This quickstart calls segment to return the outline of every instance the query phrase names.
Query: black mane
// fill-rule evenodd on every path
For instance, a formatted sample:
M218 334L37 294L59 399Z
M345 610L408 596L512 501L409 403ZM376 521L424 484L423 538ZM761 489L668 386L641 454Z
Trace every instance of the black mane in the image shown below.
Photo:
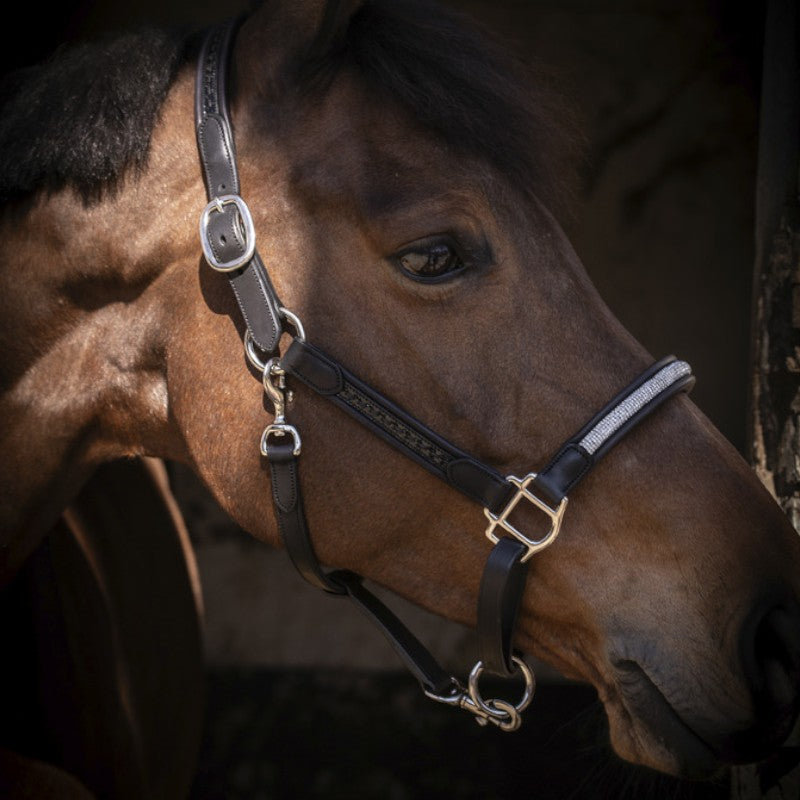
M8 75L0 90L0 202L19 199L39 191L57 191L68 185L73 187L88 201L99 199L103 192L114 188L127 169L142 169L147 159L152 132L160 108L184 56L186 36L149 29L60 50L42 64Z
M388 94L406 106L419 121L442 136L452 146L488 159L525 191L534 192L552 205L563 192L564 154L572 157L563 125L564 111L518 63L454 13L424 0L370 0L353 18L344 40L333 56L306 64L301 76L305 90L317 89L348 59L381 96ZM46 63L11 74L0 86L0 202L24 198L40 191L54 192L71 185L88 203L114 189L127 171L144 167L158 113L180 65L191 56L197 42L184 34L145 30L60 50Z
M388 94L407 107L417 120L443 137L450 146L486 159L524 191L534 193L550 205L566 206L571 190L569 175L575 170L579 147L571 110L547 88L550 81L519 60L511 52L455 12L424 0L372 0L355 15L339 55L329 63L328 70L348 58L376 90L377 98ZM309 74L311 84L327 71L324 62Z

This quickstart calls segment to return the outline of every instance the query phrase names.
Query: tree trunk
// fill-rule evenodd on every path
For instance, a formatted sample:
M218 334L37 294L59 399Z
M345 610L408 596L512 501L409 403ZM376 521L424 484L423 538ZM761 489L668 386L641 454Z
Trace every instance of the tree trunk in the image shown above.
M765 30L756 206L756 261L754 275L752 386L750 413L750 459L756 472L800 532L800 209L798 205L798 143L800 139L800 59L797 0L769 0ZM734 769L732 777L732 798L738 800L795 800L800 797L800 768L797 755L800 742L800 726L796 727L784 750L763 765Z

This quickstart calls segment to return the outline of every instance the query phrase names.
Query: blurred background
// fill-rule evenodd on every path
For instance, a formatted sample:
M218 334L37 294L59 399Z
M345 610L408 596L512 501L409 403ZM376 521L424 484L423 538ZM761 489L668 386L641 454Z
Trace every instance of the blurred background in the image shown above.
M764 5L713 0L452 0L448 3L506 40L528 60L539 63L570 102L587 147L576 168L576 197L562 223L607 304L656 358L672 352L691 362L699 379L692 397L741 451L746 441L756 150ZM191 532L203 587L208 688L205 731L193 800L313 797L468 798L728 797L728 784L694 786L651 775L615 762L605 743L603 716L591 689L566 682L546 667L539 667L540 689L521 732L511 737L478 728L461 715L426 702L378 634L351 609L302 584L283 554L271 552L234 527L190 473L177 465L168 465L170 480ZM200 26L234 15L244 4L203 0L141 0L135 3L66 0L44 12L32 4L15 6L22 18L8 34L15 42L0 52L4 70L37 62L60 43L138 24ZM394 600L409 625L461 675L475 659L472 633Z

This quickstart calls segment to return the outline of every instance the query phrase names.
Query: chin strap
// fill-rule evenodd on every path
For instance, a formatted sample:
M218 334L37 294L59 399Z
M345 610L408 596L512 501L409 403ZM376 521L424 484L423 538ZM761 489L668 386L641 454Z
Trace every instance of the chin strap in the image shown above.
M248 207L240 196L233 135L226 97L227 67L237 22L212 29L203 46L198 64L196 102L197 141L209 202L200 219L200 238L207 263L229 278L246 324L245 353L262 377L263 387L275 410L275 419L262 432L260 448L270 467L273 504L283 542L295 567L307 581L332 595L348 597L379 628L430 698L471 711L481 725L491 722L504 730L516 730L536 688L532 671L513 650L514 632L531 556L553 543L560 531L569 494L602 457L636 425L674 394L689 390L694 382L689 365L670 357L650 367L562 445L548 464L539 472L522 477L505 476L452 444L306 340L301 321L280 303L255 246L255 231ZM362 577L346 570L324 571L316 557L305 515L298 464L302 446L298 430L286 421L287 375L334 403L376 435L482 507L487 520L486 537L494 544L485 566L478 599L478 660L465 686L449 674L391 610L363 585ZM522 698L516 703L482 698L478 682L484 671L506 677L520 674L524 682ZM530 503L546 520L546 532L537 538L527 535L511 520L521 503ZM283 357L263 358L276 352L282 334L289 333L294 338Z

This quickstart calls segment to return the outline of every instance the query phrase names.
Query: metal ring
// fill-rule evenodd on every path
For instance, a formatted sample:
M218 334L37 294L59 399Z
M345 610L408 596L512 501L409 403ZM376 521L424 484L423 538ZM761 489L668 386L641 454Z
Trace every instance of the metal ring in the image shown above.
M529 666L520 658L512 655L512 661L519 669L525 682L525 686L522 698L516 705L512 705L506 701L497 699L485 701L480 694L478 682L484 668L482 660L477 662L470 673L468 680L468 693L475 706L496 724L505 730L515 730L521 723L519 716L531 702L535 691L535 677ZM515 727L506 727L511 725Z
M493 717L489 720L496 726L505 732L513 732L519 729L522 723L522 718L520 713L510 702L499 699L495 699L487 701L486 707L497 710L502 718Z
M253 367L263 374L267 367L269 362L261 359L257 350L257 346L249 329L246 329L244 337L244 346L246 355L249 362ZM305 330L298 316L284 307L279 307L279 314L290 323L295 330L295 334L294 338L301 342L306 342Z
M295 328L295 338L301 342L305 342L306 338L304 328L298 316L284 307L279 307L279 313Z
M267 361L262 361L259 356L256 349L257 347L249 329L245 331L244 342L244 347L247 358L250 364L261 373L263 374L267 367L268 363Z
M300 436L297 430L294 426L283 423L274 423L267 426L262 433L260 444L260 451L263 456L269 457L268 444L268 440L271 435L278 437L288 435L292 438L293 448L293 454L295 457L300 455L302 446Z

